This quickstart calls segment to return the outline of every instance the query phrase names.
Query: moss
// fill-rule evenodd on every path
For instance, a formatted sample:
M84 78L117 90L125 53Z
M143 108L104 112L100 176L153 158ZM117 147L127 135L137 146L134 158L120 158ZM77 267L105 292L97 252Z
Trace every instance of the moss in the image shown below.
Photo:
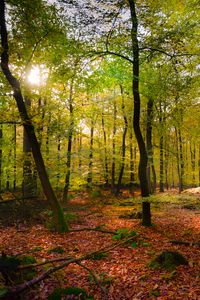
M100 253L93 254L91 257L91 259L95 260L99 260L104 258L108 256L108 254L104 252L100 252Z
M182 265L188 265L188 262L185 257L181 254L175 251L164 251L158 256L150 262L149 267L154 269L158 268L162 268L167 270L169 271L173 271L177 266Z
M57 247L52 248L48 250L48 253L56 253L61 254L65 252L65 251L61 246L57 246Z
M68 299L87 300L91 300L94 298L88 295L84 289L77 287L69 287L67 288L58 288L54 289L54 291L48 296L48 300L59 300L63 299L63 295L64 296L70 295L71 297ZM65 298L67 299L69 298Z

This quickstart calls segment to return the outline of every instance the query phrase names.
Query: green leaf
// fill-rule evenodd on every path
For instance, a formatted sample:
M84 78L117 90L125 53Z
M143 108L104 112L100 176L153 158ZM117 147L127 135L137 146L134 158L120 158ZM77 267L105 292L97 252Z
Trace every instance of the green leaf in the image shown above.
M136 241L134 241L131 243L131 247L136 248L138 247L136 246L138 246Z
M6 296L8 293L10 291L5 288L0 288L0 298L2 298Z

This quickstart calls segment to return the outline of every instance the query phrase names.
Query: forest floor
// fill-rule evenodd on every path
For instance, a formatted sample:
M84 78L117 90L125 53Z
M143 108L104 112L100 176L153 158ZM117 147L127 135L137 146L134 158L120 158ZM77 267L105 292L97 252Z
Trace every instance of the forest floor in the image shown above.
M102 249L103 254L81 260L82 266L73 263L58 271L28 290L20 298L24 300L33 299L48 299L48 295L56 288L77 287L83 288L94 298L84 298L82 299L109 300L133 300L148 299L173 300L200 299L200 194L198 190L195 192L189 191L179 195L175 190L152 197L152 227L141 227L141 220L133 218L133 213L141 209L141 200L138 196L132 198L126 190L117 198L113 196L107 191L99 191L88 193L81 192L74 194L69 203L64 209L70 224L70 229L93 228L98 228L110 231L114 231L124 228L121 232L121 236L119 230L117 235L95 231L81 231L59 234L50 230L51 225L50 214L47 210L46 200L30 199L31 209L27 203L25 209L23 204L23 212L18 214L17 208L10 207L6 212L6 206L0 205L0 250L4 251L7 255L26 254L37 247L39 251L31 253L38 261L43 261L61 257L80 257L88 253ZM188 265L178 266L175 270L153 269L148 266L151 260L165 250L178 251L188 260ZM129 237L128 232L134 231L135 235L131 242L124 243L120 237L124 234L124 238ZM45 271L50 267L56 267L55 263L38 267L38 274ZM107 297L91 275L96 274L99 284L106 289ZM188 242L190 244L172 244L173 240ZM2 277L0 281L1 288L5 285ZM80 299L64 297L61 299ZM33 210L33 203L38 203ZM89 268L92 272L85 268Z

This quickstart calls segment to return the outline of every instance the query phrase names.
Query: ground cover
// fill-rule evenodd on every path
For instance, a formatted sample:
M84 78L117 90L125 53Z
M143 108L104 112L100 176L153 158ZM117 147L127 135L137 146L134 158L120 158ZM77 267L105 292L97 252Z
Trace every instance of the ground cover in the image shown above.
M5 209L1 216L0 239L1 251L7 255L30 254L39 262L58 259L62 257L70 257L77 258L82 257L97 250L95 255L81 260L81 264L72 263L52 274L34 286L24 292L21 299L47 299L55 288L78 287L83 288L94 300L107 299L111 300L146 299L200 299L200 220L199 193L186 193L179 195L174 191L152 197L152 216L153 226L149 228L143 228L140 218L134 217L133 213L140 210L140 198L130 196L126 190L118 199L105 192L98 193L81 193L74 195L64 210L70 222L70 228L76 230L84 228L102 229L102 231L77 231L63 234L57 234L51 230L51 215L45 204L41 213L37 212L37 216L22 219L6 225ZM181 253L189 263L170 270L162 268L153 268L149 266L150 262L165 250ZM44 272L49 268L55 267L59 262L54 262L36 267L36 276ZM1 277L1 288L5 287L5 279ZM115 234L107 233L103 231L108 231L118 232ZM73 299L64 295L62 299ZM15 281L8 285L17 285ZM130 240L125 243L125 239Z

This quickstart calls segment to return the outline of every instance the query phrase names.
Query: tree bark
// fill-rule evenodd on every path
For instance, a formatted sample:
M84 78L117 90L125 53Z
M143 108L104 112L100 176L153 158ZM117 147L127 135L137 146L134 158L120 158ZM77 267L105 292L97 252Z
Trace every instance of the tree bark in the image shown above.
M68 197L69 188L71 172L71 159L72 145L72 141L74 129L74 125L73 106L73 79L70 83L70 87L69 102L70 123L69 128L68 135L68 139L67 156L67 160L66 164L67 170L65 180L65 184L63 194L63 202L67 201Z
M37 192L34 190L33 173L32 158L31 151L31 147L28 136L24 127L23 134L23 152L24 156L23 167L23 181L22 185L23 197L27 198L32 196ZM27 110L30 111L31 105L31 101L28 97L24 97L24 99L25 105Z
M88 173L87 184L90 189L92 186L93 169L93 151L94 135L94 126L95 122L93 118L92 118L91 122L90 135L90 142L89 159Z
M192 183L194 187L195 185L195 180L196 182L195 174L195 170L196 154L196 150L195 143L193 143L193 148L192 145L192 140L190 143L190 150L191 162L192 178Z
M134 130L138 145L140 154L139 169L139 177L141 189L141 194L144 198L149 196L149 190L147 176L147 168L148 158L144 140L141 132L140 125L140 104L139 81L139 48L137 35L138 33L138 24L135 7L135 0L128 0L130 8L132 23L131 35L132 43L133 65L133 79L132 84L134 103L134 107L133 124ZM150 206L149 202L145 201L143 203L143 217L142 224L146 226L151 226L151 219Z
M16 140L16 124L14 124L13 127L13 138L14 150L14 154L13 169L13 190L16 191L16 186L17 170L17 161L16 163L17 159L16 148L17 147Z
M164 144L163 127L163 111L161 101L160 99L159 106L159 123L160 131L159 144L159 148L160 154L159 152L160 167L160 171L159 169L160 175L159 190L160 192L164 192Z
M3 134L2 125L0 125L0 194L2 190L2 174L3 176L2 171L2 144Z
M154 166L153 154L152 137L152 131L153 113L153 99L151 98L148 99L147 108L147 121L146 136L146 140L148 159L148 163L147 172L149 188L150 193L152 194L155 192L156 188L156 174Z
M121 150L122 148L121 162L121 166L117 184L115 194L117 195L119 194L122 183L122 180L124 171L125 163L126 145L126 136L128 128L128 122L125 111L124 94L123 86L121 85L120 85L122 100L122 110L124 121L124 127L122 139L122 143Z
M107 139L105 127L104 116L104 112L102 112L102 129L103 133L104 147L104 163L105 169L104 173L105 183L107 187L109 183L108 176L108 164L107 149Z
M133 141L133 136L132 127L131 125L130 132L130 189L131 193L134 193L134 183L135 179L134 168L134 156Z
M112 175L111 184L112 189L114 192L115 184L115 168L116 156L115 158L116 152L116 147L115 138L117 129L116 124L117 114L117 110L116 99L114 99L114 101L113 106L114 104L113 111L113 125L112 142L112 166L111 171Z
M49 180L41 153L38 141L35 134L35 130L30 118L27 112L26 108L22 94L20 84L18 80L13 76L9 68L9 51L8 46L7 31L5 19L5 4L4 0L0 0L0 18L1 40L2 51L1 54L1 67L4 74L6 78L11 86L13 90L13 95L16 101L23 125L29 140L31 147L34 159L43 189L45 195L50 204L54 214L54 222L56 230L60 232L68 231L68 227L64 218L63 211L56 197Z

